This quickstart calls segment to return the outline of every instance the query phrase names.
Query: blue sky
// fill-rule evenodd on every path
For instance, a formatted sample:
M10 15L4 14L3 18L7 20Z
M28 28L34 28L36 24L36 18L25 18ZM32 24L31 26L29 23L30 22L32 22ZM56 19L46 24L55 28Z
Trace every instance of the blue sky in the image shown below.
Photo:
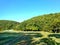
M60 0L0 0L0 20L12 20L16 21L21 22L28 19L33 17L36 16L40 15L45 14L51 13L60 12Z

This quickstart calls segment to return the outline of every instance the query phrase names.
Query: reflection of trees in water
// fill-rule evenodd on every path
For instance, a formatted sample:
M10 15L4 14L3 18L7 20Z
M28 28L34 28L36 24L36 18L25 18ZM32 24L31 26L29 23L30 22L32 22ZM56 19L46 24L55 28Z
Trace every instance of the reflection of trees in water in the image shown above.
M22 40L16 45L59 45L55 42L56 41L51 38L45 38L39 39L39 40L32 43L33 39L32 41L32 38L37 35L32 36L34 35L25 35L24 39L23 37ZM36 36L38 37L34 37L37 38L40 36ZM42 37L40 37L40 38L41 38Z
M53 45L57 44L55 41L50 38L44 38L40 40L33 43L32 45Z
M28 42L25 40L23 40L16 45L27 45Z
M48 35L48 37L53 37L60 38L60 34L52 34Z
M30 42L32 42L31 37L28 41L28 39L23 41L23 40L19 43L17 44L20 45L55 45L56 42L51 40L51 39L44 38L40 40L33 43Z
M40 43L43 42L47 44L48 45L55 45L56 42L54 41L50 38L44 38L40 40Z
M32 41L31 39L33 38L29 35L24 35L24 39L22 36L21 40L15 45L30 45Z

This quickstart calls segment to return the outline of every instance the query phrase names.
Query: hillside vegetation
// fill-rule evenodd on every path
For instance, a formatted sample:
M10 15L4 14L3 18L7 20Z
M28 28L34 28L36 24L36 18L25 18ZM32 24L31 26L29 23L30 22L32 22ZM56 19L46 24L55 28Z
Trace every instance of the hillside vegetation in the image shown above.
M16 25L20 24L19 23L14 21L4 20L0 20L0 30L6 30L15 29Z
M19 24L21 25L17 25L19 26L15 29L19 30L30 31L42 31L55 32L59 32L60 30L60 13L56 13L52 14L47 14L35 17L32 18L25 21L21 23Z
M55 32L60 32L60 13L54 13L52 14L47 14L35 17L32 18L24 21L20 23L18 22L5 20L0 20L0 30L6 30L11 29L23 31L42 31Z

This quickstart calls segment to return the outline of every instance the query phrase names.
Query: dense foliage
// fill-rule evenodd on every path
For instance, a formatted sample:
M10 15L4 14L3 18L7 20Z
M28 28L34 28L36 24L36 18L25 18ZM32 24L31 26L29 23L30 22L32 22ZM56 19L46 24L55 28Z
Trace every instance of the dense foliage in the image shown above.
M25 30L29 31L27 30L32 31L39 31L43 30L44 31L55 32L59 32L60 30L60 13L55 13L53 14L47 14L35 17L34 17L23 22L19 25L18 24L17 30L24 30L27 31Z
M15 29L16 25L20 24L19 23L14 21L2 20L0 20L0 30L4 30Z
M13 21L4 20L0 20L0 30L15 29L16 30L29 31L42 31L55 32L60 32L60 13L53 13L51 14L47 14L35 17L32 18L24 21L20 23Z

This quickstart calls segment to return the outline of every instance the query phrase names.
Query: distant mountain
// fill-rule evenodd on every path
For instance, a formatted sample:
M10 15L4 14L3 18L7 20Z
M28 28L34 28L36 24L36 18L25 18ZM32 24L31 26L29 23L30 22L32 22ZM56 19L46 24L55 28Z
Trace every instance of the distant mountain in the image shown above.
M59 32L60 30L60 13L53 13L51 14L47 14L35 17L32 18L20 23L20 25L17 25L19 26L15 29L20 30L24 30L27 31L25 30L30 31L46 31L53 32L51 31L55 32Z
M0 20L0 30L4 30L15 29L16 27L16 25L21 24L19 22L6 20Z

